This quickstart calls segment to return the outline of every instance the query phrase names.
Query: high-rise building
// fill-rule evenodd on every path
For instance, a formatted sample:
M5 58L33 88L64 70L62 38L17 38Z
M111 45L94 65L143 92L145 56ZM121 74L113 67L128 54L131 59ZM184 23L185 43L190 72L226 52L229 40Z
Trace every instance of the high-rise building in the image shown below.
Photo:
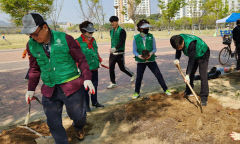
M228 2L229 10L230 11L239 11L240 9L240 0L226 0ZM224 0L222 0L224 1L226 1Z
M201 10L201 6L203 5L206 0L186 0L184 1L188 4L187 5L179 10L176 15L174 19L179 19L183 17L198 17L202 15L203 14L203 10ZM229 7L229 11L233 12L234 11L239 11L240 9L240 0L222 0L222 1L224 5L227 1L227 3ZM166 4L172 1L170 0L164 0L165 5L168 5ZM162 10L160 10L160 13L162 13Z
M176 14L175 19L174 17L175 21L177 19L179 19L183 17L196 17L201 16L203 12L200 8L202 5L204 0L196 0L192 1L190 0L186 0L184 1L188 4L185 7L181 8L180 9ZM172 1L170 0L164 0L164 4L166 5L170 2ZM160 13L162 13L162 10L160 10Z
M133 23L133 21L129 18L128 13L129 7L128 0L114 0L115 15L119 17L119 22L122 23ZM140 4L138 5L136 9L135 14L150 16L150 0L142 0Z

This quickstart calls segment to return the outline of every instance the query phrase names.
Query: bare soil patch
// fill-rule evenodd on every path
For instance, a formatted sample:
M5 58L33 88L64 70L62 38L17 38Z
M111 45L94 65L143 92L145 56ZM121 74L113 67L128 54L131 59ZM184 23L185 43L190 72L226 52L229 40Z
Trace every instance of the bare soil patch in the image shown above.
M231 143L236 143L229 136L230 131L236 131L240 132L240 111L221 106L218 101L212 98L209 98L208 106L203 109L203 113L192 104L183 98L183 92L179 93L174 93L173 96L168 97L163 94L156 94L123 104L116 105L101 110L95 111L88 115L88 122L86 129L87 134L85 140L81 143L159 143L196 143L194 144L211 143L215 144L224 143L224 144ZM37 136L26 130L21 128L16 127L11 129L2 131L0 135L0 143L9 144L32 144ZM33 122L29 126L43 135L49 135L49 131L45 122ZM74 136L74 129L69 125L67 131L70 143L80 143ZM193 96L190 100L194 101ZM69 119L65 119L65 121L70 121Z

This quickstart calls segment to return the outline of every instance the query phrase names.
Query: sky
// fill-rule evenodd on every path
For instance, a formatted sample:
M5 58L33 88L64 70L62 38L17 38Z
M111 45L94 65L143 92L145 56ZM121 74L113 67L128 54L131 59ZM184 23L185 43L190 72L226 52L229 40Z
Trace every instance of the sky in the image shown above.
M80 9L78 4L78 0L64 0L64 4L61 13L60 12L59 22L70 22L76 24L80 23L84 20L81 18ZM114 9L113 4L114 6L114 0L102 0L103 5L104 9L104 13L106 14L106 18L107 20L110 16L114 15ZM151 13L158 13L159 11L159 9L157 5L158 4L158 0L150 0L151 8ZM0 12L0 20L2 20L6 22L9 22L10 19L9 15L6 14L2 12ZM84 0L83 0L81 1L86 1Z

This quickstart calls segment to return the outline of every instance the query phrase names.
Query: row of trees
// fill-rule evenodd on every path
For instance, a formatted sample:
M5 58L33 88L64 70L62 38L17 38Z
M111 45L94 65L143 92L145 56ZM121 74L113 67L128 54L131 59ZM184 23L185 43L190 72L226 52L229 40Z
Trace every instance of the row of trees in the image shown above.
M198 27L198 29L205 28L214 28L216 20L224 17L230 14L233 11L229 11L228 4L228 0L203 0L200 9L204 12L200 15L194 13L194 9L196 9L197 5L197 0L189 0L186 4L186 0L171 0L169 3L165 4L163 0L158 0L159 4L158 5L162 12L162 14L153 14L149 17L142 15L138 15L137 7L141 2L141 0L128 0L128 13L125 11L120 12L123 14L128 14L129 18L133 20L134 24L123 24L123 27L127 28L132 30L138 21L139 20L144 18L148 19L153 26L153 28L158 30L163 29L169 29L167 30L176 29L193 29ZM52 26L55 30L57 27L57 23L65 0L14 0L8 1L4 0L0 0L0 9L4 12L10 14L12 20L17 26L21 24L21 19L26 13L31 12L37 12L41 13L44 17L50 19L52 22ZM78 0L79 6L79 13L82 19L91 21L97 24L99 31L109 29L109 23L105 23L106 19L101 0ZM184 17L180 19L176 20L175 21L175 17L180 8L187 6L187 5L191 7L190 12L192 17ZM76 26L68 29L73 30L77 28Z

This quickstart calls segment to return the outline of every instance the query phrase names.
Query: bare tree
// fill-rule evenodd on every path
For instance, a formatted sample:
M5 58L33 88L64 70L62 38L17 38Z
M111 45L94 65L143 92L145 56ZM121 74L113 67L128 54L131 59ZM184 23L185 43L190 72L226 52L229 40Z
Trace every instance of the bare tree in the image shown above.
M135 26L136 24L136 23L138 19L137 15L139 15L140 9L137 9L137 8L141 2L143 0L128 0L127 2L128 6L124 6L123 9L123 11L121 11L121 14L126 15L128 15L128 18L132 20L134 24ZM136 25L135 27L135 31L137 30Z
M54 30L56 30L58 22L59 17L62 10L63 5L64 1L65 0L54 0L52 7L51 6L50 18L53 24Z
M83 0L78 0L80 9L80 13L82 14L84 20L92 21L93 22L99 24L99 30L98 28L99 32L100 30L101 38L103 38L102 31L101 32L102 26L103 24L104 26L105 16L105 15L103 11L102 0L85 0L85 3L86 7L84 8L82 1Z

